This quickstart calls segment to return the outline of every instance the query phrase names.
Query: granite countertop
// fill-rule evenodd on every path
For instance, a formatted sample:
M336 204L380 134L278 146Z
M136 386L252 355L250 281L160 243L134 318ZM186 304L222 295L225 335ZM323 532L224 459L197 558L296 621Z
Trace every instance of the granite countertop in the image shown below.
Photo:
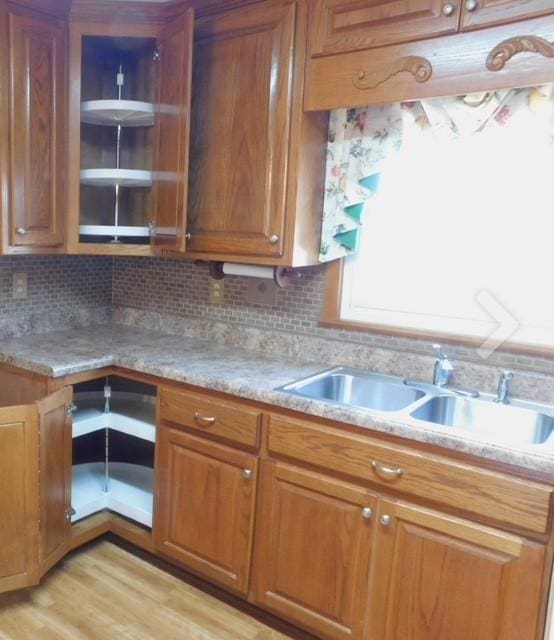
M0 362L54 377L59 377L113 365L245 398L334 420L417 441L423 442L538 471L554 473L554 442L544 445L508 446L466 434L451 428L446 429L410 419L394 419L381 412L344 407L292 395L274 390L279 386L329 368L329 363L300 362L245 349L235 345L216 343L189 337L164 334L149 330L114 324L107 324L78 329L67 330L0 341Z

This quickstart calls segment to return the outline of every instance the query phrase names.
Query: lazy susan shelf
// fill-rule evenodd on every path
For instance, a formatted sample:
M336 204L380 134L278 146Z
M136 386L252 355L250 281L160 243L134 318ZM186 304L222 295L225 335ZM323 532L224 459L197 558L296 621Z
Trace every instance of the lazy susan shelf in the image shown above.
M155 121L154 110L154 105L150 103L130 100L94 100L81 103L81 120L83 123L99 125L132 127L153 126Z
M151 187L153 175L152 171L108 168L110 169L90 169L82 170L80 174L81 184L93 186L114 186L118 185L124 187Z
M107 237L115 237L148 237L151 235L151 231L150 227L135 226L105 225L80 225L79 230L80 235Z

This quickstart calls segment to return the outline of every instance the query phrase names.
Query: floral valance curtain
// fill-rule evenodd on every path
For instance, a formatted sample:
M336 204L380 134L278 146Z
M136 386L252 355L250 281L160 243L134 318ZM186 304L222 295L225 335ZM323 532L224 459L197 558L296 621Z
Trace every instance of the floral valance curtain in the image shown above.
M553 84L538 87L489 92L364 108L335 110L331 113L327 154L326 181L320 257L320 262L327 262L356 252L364 215L370 215L371 201L378 192L380 177L392 155L400 151L404 132L410 127L416 126L430 135L453 139L478 133L488 127L501 127L514 118L521 117L521 127L529 126L528 115L553 118ZM554 136L554 120L551 130Z

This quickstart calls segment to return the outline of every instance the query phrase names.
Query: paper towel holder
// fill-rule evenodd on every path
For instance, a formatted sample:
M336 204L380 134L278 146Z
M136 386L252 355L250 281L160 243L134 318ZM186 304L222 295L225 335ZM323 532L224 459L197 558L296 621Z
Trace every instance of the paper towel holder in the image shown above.
M289 267L275 266L263 267L272 271L272 278L275 284L281 288L287 288L295 284L302 278L302 272L298 269ZM261 277L255 273L251 274L247 273L249 265L236 265L233 263L228 263L213 261L208 263L210 277L217 280L223 279L226 275L224 271L224 264L227 268L235 266L239 267L246 272L239 274L248 277ZM261 268L256 265L252 265L253 270Z

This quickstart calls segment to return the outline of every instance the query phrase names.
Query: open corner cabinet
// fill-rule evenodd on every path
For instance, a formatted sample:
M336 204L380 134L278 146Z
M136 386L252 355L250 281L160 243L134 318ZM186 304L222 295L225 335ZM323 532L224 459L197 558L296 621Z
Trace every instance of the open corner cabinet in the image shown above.
M188 10L169 24L105 24L71 21L70 26L70 63L68 249L70 253L148 255L158 248L184 252L186 216L192 62L193 12Z

